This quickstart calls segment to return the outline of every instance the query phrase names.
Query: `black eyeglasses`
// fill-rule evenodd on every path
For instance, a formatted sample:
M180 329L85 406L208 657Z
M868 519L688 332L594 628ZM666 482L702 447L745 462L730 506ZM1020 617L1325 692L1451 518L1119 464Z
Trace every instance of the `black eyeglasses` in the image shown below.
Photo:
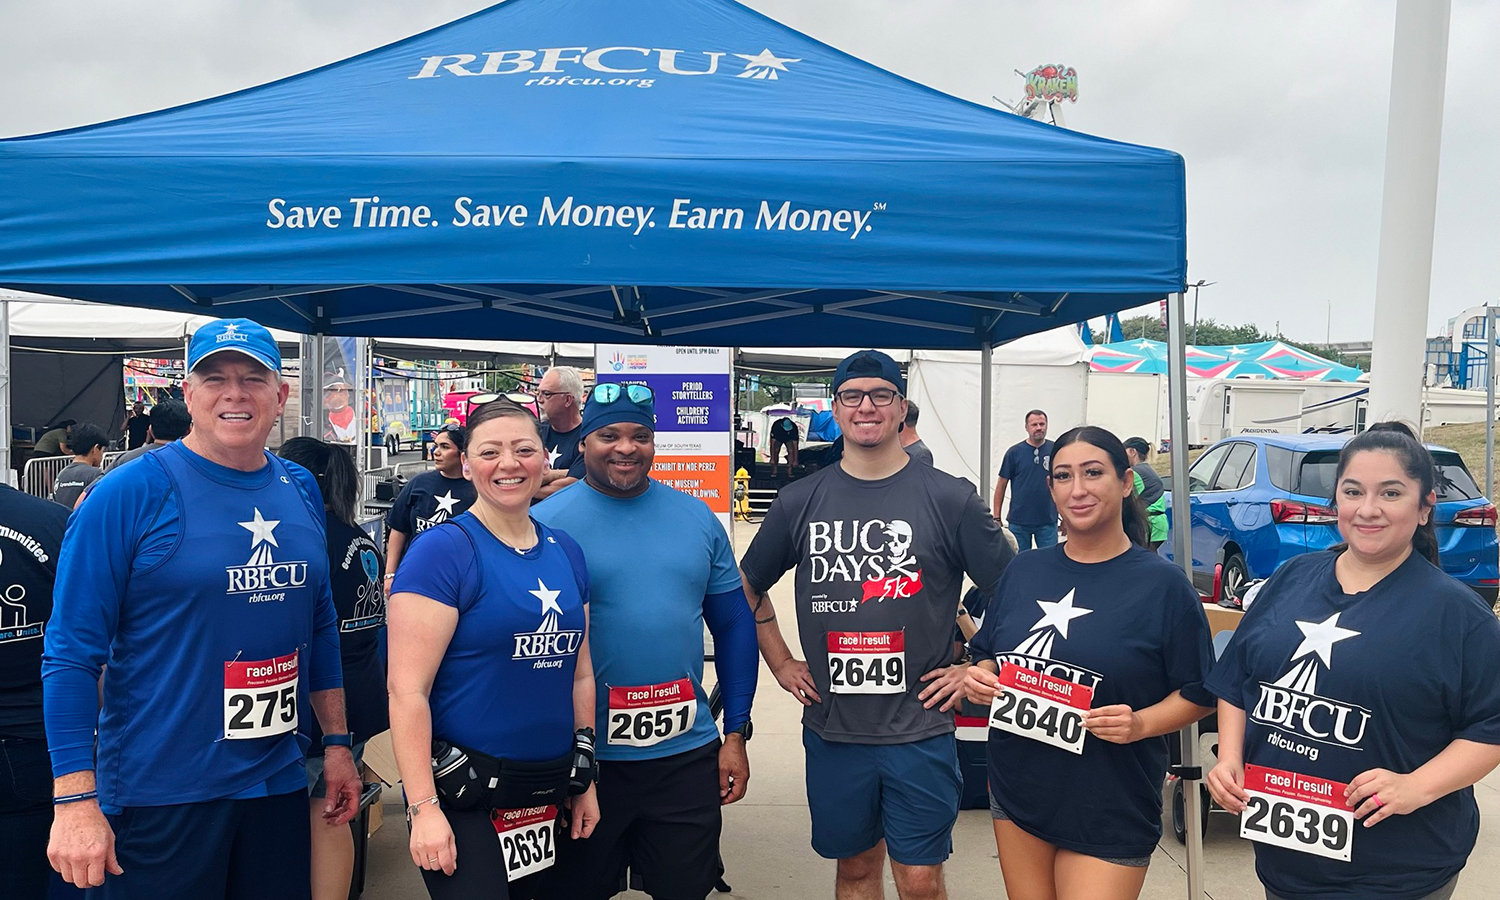
M601 383L595 386L592 392L592 396L595 401L602 403L612 403L618 400L623 393L629 401L638 406L647 407L652 404L654 397L652 390L647 385L637 384Z
M544 401L553 396L560 396L569 394L569 391L559 391L537 390L535 393L535 397L539 400Z
M900 394L895 390L878 388L873 390L867 391L852 389L839 391L836 396L841 405L848 408L856 408L862 405L865 398L869 397L873 405L877 407L886 407L891 405Z

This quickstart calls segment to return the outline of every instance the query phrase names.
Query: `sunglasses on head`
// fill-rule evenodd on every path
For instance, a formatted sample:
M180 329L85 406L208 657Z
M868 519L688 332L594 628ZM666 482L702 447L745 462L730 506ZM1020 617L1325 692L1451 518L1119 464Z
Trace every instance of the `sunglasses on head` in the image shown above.
M537 397L523 392L508 392L506 393L493 393L473 395L468 401L471 406L478 406L501 399L505 399L521 405L536 403Z
M648 386L637 384L603 383L596 385L592 392L593 399L601 403L612 403L616 401L624 394L630 402L638 406L648 406L653 402L654 394Z

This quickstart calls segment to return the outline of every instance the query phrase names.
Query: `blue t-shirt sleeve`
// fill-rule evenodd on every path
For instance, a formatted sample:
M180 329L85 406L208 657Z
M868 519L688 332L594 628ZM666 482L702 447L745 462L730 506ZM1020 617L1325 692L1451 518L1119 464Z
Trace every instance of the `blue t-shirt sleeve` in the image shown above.
M471 542L459 525L445 523L426 530L414 541L401 561L391 588L391 593L415 593L464 612L471 604L477 579L474 575L475 553Z
M739 569L736 563L732 547L727 533L712 512L707 512L705 526L709 539L711 558L711 567L707 593L714 594L737 590L742 592L742 583Z
M411 536L415 528L413 520L413 482L408 482L398 494L386 516L386 523L389 528Z
M585 556L580 545L569 535L562 531L550 530L569 559L572 570L579 589L581 601L586 607L590 601L589 578Z
M1461 649L1462 661L1461 685L1457 695L1458 706L1455 717L1455 738L1487 744L1500 744L1500 621L1486 615L1486 620L1471 628L1464 638Z
M1209 707L1215 705L1215 696L1206 688L1204 683L1213 667L1212 654L1207 618L1197 594L1181 570L1174 570L1169 588L1171 600L1163 640L1164 659L1169 688L1180 691L1185 699L1200 706Z
M1013 480L1016 473L1016 465L1015 460L1014 447L1007 449L1003 457L999 473L999 477L1009 480Z
M120 611L139 538L159 519L163 507L173 502L169 479L157 463L144 461L130 473L99 481L89 501L70 516L58 560L53 611L45 630L42 672L45 724L55 777L94 768L94 745L98 714L98 681L116 635Z

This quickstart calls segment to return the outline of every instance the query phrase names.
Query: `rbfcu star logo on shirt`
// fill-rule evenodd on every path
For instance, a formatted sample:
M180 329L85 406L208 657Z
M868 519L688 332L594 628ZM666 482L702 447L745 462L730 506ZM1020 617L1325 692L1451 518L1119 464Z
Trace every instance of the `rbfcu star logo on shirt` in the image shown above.
M1268 736L1268 744L1316 760L1320 744L1359 750L1371 716L1371 711L1361 706L1326 695L1327 688L1319 686L1320 677L1331 673L1335 645L1360 636L1361 632L1339 625L1341 612L1336 612L1321 621L1294 621L1302 637L1291 654L1287 671L1273 682L1260 684L1260 696L1248 716L1251 720L1274 729Z
M564 613L558 601L562 591L549 588L544 579L537 578L537 589L527 591L540 602L541 619L537 629L531 632L513 634L513 660L535 659L532 669L561 668L564 658L575 655L581 644L582 630L563 629L560 624Z
M1058 640L1067 641L1075 621L1092 614L1094 610L1076 605L1076 588L1070 588L1059 601L1039 600L1034 601L1043 613L1012 652L998 654L998 660L1067 680L1096 690L1104 677L1099 673L1075 664L1057 659L1054 655Z
M418 517L416 521L416 529L418 533L447 520L455 514L456 505L460 502L460 498L454 497L451 489L441 495L434 495L433 499L436 509L430 517Z
M280 548L274 532L281 523L281 519L266 519L258 507L253 507L252 519L238 522L239 526L250 532L250 555L246 565L227 567L228 581L227 594L250 594L249 602L285 601L285 590L306 586L308 565L306 561L276 562L271 548Z

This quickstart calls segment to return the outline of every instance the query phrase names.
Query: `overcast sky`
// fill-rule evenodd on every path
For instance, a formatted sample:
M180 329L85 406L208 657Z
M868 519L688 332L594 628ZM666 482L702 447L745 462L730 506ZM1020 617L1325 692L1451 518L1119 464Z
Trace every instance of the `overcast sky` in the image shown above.
M1080 100L1064 109L1068 127L1107 137L1172 149L1185 156L1188 180L1190 280L1216 281L1201 293L1201 315L1231 324L1249 322L1306 341L1323 341L1331 304L1333 341L1371 337L1395 8L1395 0L1080 0L1065 4L992 0L748 0L746 4L850 53L954 95L985 104L1019 98L1023 81L1011 70L1057 62L1078 69ZM272 80L363 51L491 5L479 0L0 0L0 136L27 134L99 121L187 102ZM1500 293L1500 59L1500 2L1454 0L1452 18L1429 334L1454 315Z

